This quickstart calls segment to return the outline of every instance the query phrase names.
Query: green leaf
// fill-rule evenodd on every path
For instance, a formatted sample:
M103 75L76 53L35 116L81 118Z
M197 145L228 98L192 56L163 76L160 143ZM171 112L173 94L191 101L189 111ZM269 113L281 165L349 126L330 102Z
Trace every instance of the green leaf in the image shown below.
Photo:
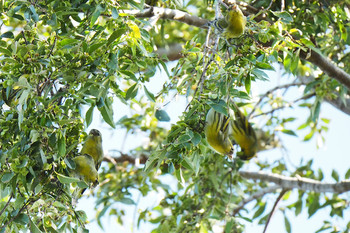
M257 61L256 63L256 67L262 69L275 71L274 67L267 63L263 62L261 62Z
M57 173L56 173L58 180L62 183L67 184L72 183L76 183L81 182L81 180L77 178L67 176Z
M350 169L348 169L345 175L345 179L349 179L350 177Z
M345 43L347 40L347 30L345 26L344 27L344 22L338 22L339 30L341 33L341 38Z
M0 54L3 54L8 56L11 57L12 55L11 51L6 48L0 47Z
M262 214L264 213L262 212L264 212L266 207L266 203L262 203L262 204L255 213L254 212L253 219L254 219L258 217Z
M60 135L60 136L57 143L58 149L58 153L60 156L61 157L65 156L66 152L66 142L65 137L64 135Z
M86 125L87 127L91 124L93 117L93 111L95 107L95 105L92 105L88 110L86 113L85 118Z
M125 28L122 28L118 29L111 34L107 41L107 46L108 46L118 38L126 32L126 29Z
M33 130L30 131L30 135L31 143L33 143L37 141L40 135L38 131L33 129Z
M194 171L194 169L191 161L185 156L184 155L182 162L181 160L181 165L187 169L191 171Z
M155 116L157 120L164 122L169 122L170 120L170 118L166 111L162 110L158 110L158 108L155 113Z
M77 182L77 186L82 189L88 188L89 186L89 185L85 183L86 182L79 180L81 181Z
M1 182L4 183L8 183L14 176L15 175L14 172L5 172L1 178Z
M321 118L321 119L324 123L329 124L330 123L330 119L326 118Z
M191 140L193 144L193 146L197 146L201 141L202 137L199 133L195 132L194 131L194 135Z
M251 71L254 76L258 79L264 81L269 80L269 76L263 71L257 68L255 68Z
M228 116L228 112L226 103L224 101L220 101L219 103L214 102L210 102L208 103L209 105L210 106L216 111L225 115Z
M175 172L176 177L179 182L181 186L185 187L185 179L183 178L182 169L180 168L181 169L176 169Z
M123 197L125 198L120 199L120 202L128 205L134 205L135 203L132 199L128 198Z
M94 25L101 13L104 9L101 5L97 5L96 9L95 10L92 15L90 23L90 27L93 27Z
M146 172L148 172L155 167L156 167L157 164L158 166L158 162L161 161L159 158L155 157L150 157L152 158L149 158L146 162L144 170Z
M14 204L14 208L16 209L20 209L26 201L26 198L19 195L20 196L17 196L15 201Z
M126 93L125 98L127 100L135 98L138 92L138 85L137 83L135 84L128 89Z
M303 204L302 200L298 200L295 204L295 215L298 216L301 212Z
M321 81L320 80L317 80L310 82L306 85L304 90L304 94L306 94L310 92L310 90L315 91L313 90L317 85L321 84Z
M59 45L63 47L67 45L75 45L78 41L79 43L79 40L70 38L68 38L61 40L59 43Z
M29 218L30 224L30 232L33 233L42 233L42 232L34 222Z
M142 5L139 3L132 0L128 0L128 2L127 0L128 4L132 5L131 6L136 8L140 10L143 10Z
M40 150L40 155L42 162L44 165L47 164L47 159L43 150L42 149L41 147L40 149L39 152Z
M100 108L104 106L105 104L104 99L105 98L101 97L97 100L96 105L99 109Z
M245 80L245 88L247 93L250 93L251 87L251 79L248 75Z
M290 23L293 22L293 18L292 17L289 13L285 11L281 12L274 12L272 11L273 14L278 17L282 20L282 22L286 23Z
M162 66L168 77L170 77L170 72L169 74L168 68L164 61L163 60L159 60L159 62Z
M292 58L291 59L290 69L294 75L295 74L296 74L298 70L299 60L300 48L298 48L293 54Z
M113 120L113 112L110 107L105 104L101 107L98 107L99 111L100 111L105 122L109 124L112 128L115 128L115 124Z
M312 121L316 122L316 121L319 117L321 106L321 101L317 99L316 100L316 101L313 106L312 113Z
M112 17L113 19L117 19L119 16L118 10L116 8L112 8Z
M149 92L149 91L145 85L144 86L144 90L147 97L147 98L153 102L155 102L155 98L153 93Z
M305 141L309 141L313 136L315 132L314 130L311 130L311 132L305 136L303 140Z
M289 233L291 233L291 225L287 217L285 216L284 215L285 227L286 231Z
M14 35L12 31L10 31L3 33L0 37L1 38L8 38L13 39L14 37Z
M230 233L234 231L232 231L233 229L234 223L234 219L231 218L226 224L225 226L224 233Z
M27 225L28 224L30 220L28 216L29 215L23 214L25 213L21 213L16 217L15 217L14 221L17 223L24 225Z
M89 48L89 52L90 54L97 50L99 48L103 46L104 44L105 46L105 42L100 43L92 44Z
M178 139L176 143L177 144L182 144L186 142L189 142L191 140L191 136L187 135L189 134L183 134L185 135L181 135Z
M293 136L297 136L297 135L294 131L286 129L284 129L280 131L282 132L289 135Z
M311 200L307 200L311 203L308 209L309 218L317 211L320 209L319 200L319 199L318 195L315 195L311 196L310 194L309 199Z
M134 74L134 73L127 70L119 70L119 73L123 76L129 78L134 81L137 82L138 82L138 80Z
M27 166L29 160L30 159L26 158L22 160L21 160L20 164L16 165L17 168L23 168Z
M39 17L38 14L37 14L35 9L33 5L30 5L29 8L32 13L32 15L31 16L34 21L34 22L38 22L39 21Z
M98 217L99 218L101 218L111 206L108 204L106 204L100 212L99 210Z
M339 175L337 171L333 170L332 169L332 174L331 175L334 180L338 182L339 182Z
M118 63L118 54L112 53L111 53L109 57L109 61L110 60L107 65L107 67L115 71L116 70L119 68Z

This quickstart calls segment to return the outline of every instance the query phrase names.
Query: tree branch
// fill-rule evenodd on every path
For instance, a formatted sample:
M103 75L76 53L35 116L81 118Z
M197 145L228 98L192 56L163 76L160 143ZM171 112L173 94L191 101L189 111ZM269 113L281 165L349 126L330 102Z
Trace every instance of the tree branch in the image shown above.
M268 187L260 190L255 193L254 193L247 198L242 200L238 205L233 211L232 216L234 216L242 209L243 209L246 204L263 196L266 194L275 192L276 190L280 188L279 184L274 186Z
M327 102L344 113L348 115L350 115L350 97L349 99L348 95L340 96L340 95L339 91L333 91L331 94L333 95L326 95L324 99ZM315 77L313 76L298 76L297 78L303 83L309 83L315 80ZM333 96L336 96L334 99Z
M311 49L307 52L300 50L300 57L305 60L310 62L319 68L330 77L335 79L349 89L350 89L350 75L340 68L335 65L331 60L324 56Z
M348 98L344 100L341 97L337 96L337 99L325 98L326 103L327 102L344 113L348 115L350 115L350 99ZM337 93L335 94L338 95Z
M262 180L275 183L284 189L294 189L294 188L305 191L312 191L320 193L322 192L326 192L341 193L345 192L350 191L350 180L345 180L337 183L333 183L321 182L320 181L307 178L299 177L289 177L277 174L269 174L261 172L254 172L240 171L239 174L243 177L249 179L258 180Z
M174 20L194 26L202 28L208 28L207 24L210 22L206 19L200 18L200 17L189 14L183 11L173 9L157 7L152 7L144 9L144 11L136 10L125 10L121 12L133 15L138 18L150 18L154 16L158 16L162 19L165 19Z
M115 167L117 163L129 162L131 164L145 164L148 158L149 157L144 154L142 154L136 158L132 156L122 153L121 156L117 157L112 157L108 155L105 155L103 161L110 162L112 162Z

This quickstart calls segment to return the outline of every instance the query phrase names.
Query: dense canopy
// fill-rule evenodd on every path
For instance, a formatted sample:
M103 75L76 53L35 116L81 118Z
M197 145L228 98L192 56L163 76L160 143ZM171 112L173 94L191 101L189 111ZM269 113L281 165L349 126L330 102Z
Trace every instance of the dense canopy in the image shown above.
M349 210L349 170L344 177L333 171L333 182L325 183L323 170L312 167L313 159L301 161L296 167L289 166L283 149L289 141L281 140L285 134L309 143L315 136L326 142L329 119L320 118L320 107L327 102L349 116L350 60L349 52L350 36L350 2L330 0L286 0L236 1L248 21L243 34L237 38L223 38L208 22L225 16L233 1L153 0L140 1L48 0L34 0L28 1L9 0L0 2L0 93L0 232L76 232L87 231L85 212L76 210L73 193L77 182L68 172L75 167L73 160L87 135L87 129L96 119L93 113L98 113L112 132L126 130L127 135L140 134L148 138L147 143L126 152L106 152L99 174L99 186L89 192L96 197L96 218L102 229L101 219L112 216L117 218L119 224L124 225L125 209L114 204L121 203L137 207L137 198L132 193L136 190L142 197L157 192L163 194L156 206L137 211L135 227L148 223L154 224L154 232L215 232L243 232L247 223L261 224L267 227L273 213L280 210L285 216L285 230L292 233L293 223L290 213L295 216L306 210L309 217L324 209L330 218L319 228L328 232L350 232L350 221L342 216ZM249 161L243 161L234 156L242 149L236 144L232 157L220 155L210 148L204 134L206 113L212 108L223 114L228 114L231 102L235 102L255 129L260 143L257 156ZM186 106L181 106L181 114L177 122L168 127L160 123L175 119L168 112L167 105L177 98L186 99ZM272 163L261 159L258 155L274 150L280 153L280 158ZM254 92L255 84L263 82L271 88L263 93ZM123 104L130 110L124 117L116 119L115 114ZM152 92L148 85L154 79L161 87L160 92ZM297 112L288 109L308 109L308 116L301 119ZM304 91L287 98L285 94L297 87ZM280 85L271 82L272 72L280 81ZM137 145L126 137L124 144ZM169 181L176 183L176 189L170 188ZM335 217L341 219L342 225L336 225ZM254 165L254 170L247 170L247 164ZM277 209L280 203L286 203L283 209ZM299 125L291 124L298 120L303 122ZM159 69L166 78L160 79ZM302 129L307 135L298 134ZM168 68L170 60L174 68ZM348 152L344 151L344 162Z

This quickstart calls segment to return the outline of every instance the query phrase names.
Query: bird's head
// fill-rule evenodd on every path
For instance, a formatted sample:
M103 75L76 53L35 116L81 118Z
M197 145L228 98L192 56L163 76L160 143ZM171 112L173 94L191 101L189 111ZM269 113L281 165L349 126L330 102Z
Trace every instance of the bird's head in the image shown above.
M101 135L100 131L96 129L92 129L91 131L90 129L89 135L93 136L97 136L101 137Z
M245 160L249 160L254 157L256 156L256 150L247 150L241 149L241 151L236 153L238 154L237 155L240 159Z
M238 5L235 3L233 5L232 3L231 10L234 11L238 11L239 9Z
M90 129L89 136L90 137L95 141L98 143L102 143L102 136L99 130L95 129L92 129L91 131Z

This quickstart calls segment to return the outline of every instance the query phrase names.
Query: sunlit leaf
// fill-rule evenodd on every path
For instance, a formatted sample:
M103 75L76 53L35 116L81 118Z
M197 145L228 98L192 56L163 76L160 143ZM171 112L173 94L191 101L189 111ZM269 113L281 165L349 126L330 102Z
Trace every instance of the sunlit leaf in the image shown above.
M154 94L149 91L145 85L144 84L144 89L145 93L149 100L152 100L150 101L155 102L155 99Z
M157 109L155 113L155 116L159 121L168 122L170 121L170 118L166 111Z

